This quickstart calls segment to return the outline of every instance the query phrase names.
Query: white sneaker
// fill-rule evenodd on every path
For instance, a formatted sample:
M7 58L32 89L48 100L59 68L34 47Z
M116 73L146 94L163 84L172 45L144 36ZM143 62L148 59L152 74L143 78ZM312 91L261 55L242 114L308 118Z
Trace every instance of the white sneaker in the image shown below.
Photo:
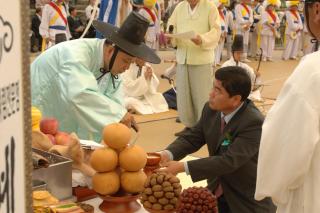
M273 62L274 60L270 58L266 59L270 62Z
M265 62L267 61L266 58L263 58L262 61Z
M246 57L243 61L243 62L248 63L252 62L248 59Z

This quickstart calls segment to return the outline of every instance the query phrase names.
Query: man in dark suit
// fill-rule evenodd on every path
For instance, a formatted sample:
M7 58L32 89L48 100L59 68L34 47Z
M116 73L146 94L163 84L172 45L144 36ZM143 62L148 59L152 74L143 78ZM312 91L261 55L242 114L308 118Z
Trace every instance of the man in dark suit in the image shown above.
M208 187L218 198L219 213L275 213L275 208L271 200L267 198L261 201L254 200L255 189L257 170L257 161L263 120L263 116L250 100L247 99L251 89L251 81L244 68L233 66L222 68L216 71L214 87L210 94L209 102L204 106L200 121L193 127L182 134L170 145L165 150L161 152L163 170L175 174L182 172L189 174L194 182L207 179L208 183ZM209 157L186 162L177 162L187 155L195 152L200 149L203 145L207 145L209 153Z
M82 34L84 30L84 26L79 18L78 16L77 18L77 9L74 7L70 6L69 9L70 16L68 16L67 21L68 19L69 29L72 36L72 39L79 39Z
M32 32L31 43L31 50L32 52L36 52L41 50L42 38L42 37L39 32L39 27L41 23L42 9L40 8L36 8L36 14L32 17L31 28Z

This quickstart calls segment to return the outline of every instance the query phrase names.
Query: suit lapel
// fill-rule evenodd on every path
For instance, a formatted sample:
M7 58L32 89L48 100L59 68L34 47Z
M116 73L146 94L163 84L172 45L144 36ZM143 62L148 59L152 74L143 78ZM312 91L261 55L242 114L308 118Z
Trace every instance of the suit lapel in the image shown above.
M234 135L238 126L240 125L241 119L240 120L243 111L245 110L249 102L247 101L245 101L243 105L239 110L226 125L221 135L221 132L220 135L215 151L215 153L218 151L225 138L226 133L228 133L229 132L231 136L235 136ZM219 122L222 122L221 121L221 117L219 112ZM219 129L220 127L220 123L219 124Z

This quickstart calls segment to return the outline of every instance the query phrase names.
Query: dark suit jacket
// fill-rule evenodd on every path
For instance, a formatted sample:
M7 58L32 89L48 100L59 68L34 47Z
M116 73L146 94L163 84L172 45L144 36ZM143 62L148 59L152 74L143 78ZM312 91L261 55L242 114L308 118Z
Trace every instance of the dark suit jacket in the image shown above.
M41 22L40 18L36 15L35 14L32 18L31 28L34 33L36 37L37 38L41 38L41 36L39 32L39 27L41 23Z
M76 32L76 29L81 26L82 26L82 24L79 18L74 18L70 16L69 15L67 19L68 21L69 29L72 36L72 39L77 39L81 36L82 32Z
M221 113L210 109L208 102L204 107L200 121L195 126L175 140L167 149L173 154L175 160L179 160L186 156L200 149L203 145L207 145L210 157L208 157L188 162L188 166L191 177L194 182L206 179L208 180L208 187L213 193L218 184L216 179L218 178L222 186L225 198L230 208L232 213L271 213L275 212L275 208L270 199L265 199L261 201L254 200L257 171L257 163L263 120L263 116L250 100L246 100L242 106L225 127L223 133L220 131ZM223 141L229 138L231 142L229 145L223 145Z

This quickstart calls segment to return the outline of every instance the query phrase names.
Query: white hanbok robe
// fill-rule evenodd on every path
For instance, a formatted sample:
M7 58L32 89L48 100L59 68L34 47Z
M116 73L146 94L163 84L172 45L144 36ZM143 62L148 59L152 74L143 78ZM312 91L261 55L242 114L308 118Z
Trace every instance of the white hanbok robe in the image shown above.
M320 191L320 94L320 70L319 65L320 51L308 55L303 59L293 73L286 82L280 93L275 103L267 115L263 125L258 162L256 191L255 196L256 200L261 200L266 197L271 197L273 201L277 206L277 213L318 213L320 209L319 195Z
M142 75L138 76L139 68L135 63L132 63L127 71L121 74L121 77L123 81L123 85L125 100L125 105L127 109L134 109L137 113L142 114L147 114L158 113L168 111L168 105L166 101L161 93L157 92L157 88L159 84L159 80L154 73L150 81L145 79L144 74L148 65L142 67L141 74Z
M229 60L225 61L221 67L236 66L238 66L245 69L246 70L248 75L249 75L251 81L252 87L253 88L255 84L259 83L258 80L260 79L256 78L256 75L253 69L248 65L242 62L238 62L238 65L232 56ZM261 95L260 90L256 90L251 92L248 98L253 101L256 100L260 100L262 99Z

